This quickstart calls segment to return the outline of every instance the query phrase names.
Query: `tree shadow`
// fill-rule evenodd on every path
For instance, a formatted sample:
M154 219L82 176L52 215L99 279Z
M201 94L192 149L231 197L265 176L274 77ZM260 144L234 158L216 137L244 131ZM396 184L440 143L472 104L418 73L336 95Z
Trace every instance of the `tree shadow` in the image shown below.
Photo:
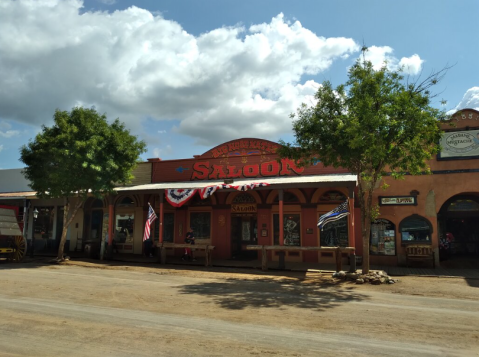
M180 288L180 293L201 295L210 297L214 302L222 308L230 310L242 310L249 307L258 308L277 308L294 307L320 311L336 307L345 303L364 300L369 296L357 292L352 283L341 281L313 281L293 281L289 278L277 280L261 279L252 280L238 279L228 279L224 282L211 282L188 285Z

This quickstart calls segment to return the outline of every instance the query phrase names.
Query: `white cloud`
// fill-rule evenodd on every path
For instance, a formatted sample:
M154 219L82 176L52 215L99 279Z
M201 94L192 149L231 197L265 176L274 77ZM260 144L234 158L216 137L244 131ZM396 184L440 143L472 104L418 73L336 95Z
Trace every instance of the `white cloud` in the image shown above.
M158 130L158 133L160 134L164 134L168 131L164 130Z
M2 131L0 131L0 137L9 138L16 136L18 136L20 133L20 131L16 130L8 130L4 132Z
M386 63L389 69L394 70L398 69L399 67L403 67L404 72L408 74L415 75L421 71L424 60L419 57L419 55L415 54L410 57L404 57L399 60L392 55L394 51L391 47L387 46L377 47L379 46L371 46L366 53L365 58L371 62L376 70L380 69Z
M299 21L288 22L281 13L268 23L257 24L247 28L239 26L219 28L196 37L186 32L178 23L134 6L127 9L111 13L101 12L85 12L80 15L81 1L76 0L22 1L4 1L0 5L0 118L20 121L37 125L50 122L55 108L69 110L75 105L93 106L112 119L118 117L140 136L142 121L147 118L158 120L177 119L180 123L174 130L178 133L189 135L206 145L244 136L275 138L291 130L289 115L304 101L312 100L318 84L311 81L301 84L302 75L313 75L328 69L333 61L348 57L359 50L359 46L351 38L327 38L319 36L302 26Z
M166 147L164 148L154 148L153 151L154 156L159 158L167 156L172 154L173 153L173 149L171 145L166 145Z
M0 153L3 149L3 145L0 145Z
M447 113L451 114L462 109L474 109L479 111L479 86L477 87L473 87L467 90L459 104L452 110Z
M99 1L101 3L108 5L112 5L116 3L116 0L96 0Z

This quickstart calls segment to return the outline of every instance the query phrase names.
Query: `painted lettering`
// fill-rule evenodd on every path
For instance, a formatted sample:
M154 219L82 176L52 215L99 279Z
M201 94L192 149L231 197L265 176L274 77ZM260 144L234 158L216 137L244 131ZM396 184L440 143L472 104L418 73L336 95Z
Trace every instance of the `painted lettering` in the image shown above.
M275 160L273 161L265 162L261 164L261 172L262 176L278 176L280 171L280 167L279 163Z
M259 165L257 164L253 164L255 165L245 165L243 168L243 173L244 177L258 177L259 175Z
M291 171L299 175L304 172L304 167L297 167L294 161L289 159L283 159L281 160L282 166L280 174L281 175L288 175Z
M213 170L211 174L209 176L210 179L223 179L227 177L223 169L223 165L213 165Z
M201 180L209 178L208 177L209 169L210 165L209 162L198 162L194 163L193 168L192 179L197 179Z
M238 178L242 176L242 172L235 167L237 166L232 165L231 166L227 166L228 176L228 178Z

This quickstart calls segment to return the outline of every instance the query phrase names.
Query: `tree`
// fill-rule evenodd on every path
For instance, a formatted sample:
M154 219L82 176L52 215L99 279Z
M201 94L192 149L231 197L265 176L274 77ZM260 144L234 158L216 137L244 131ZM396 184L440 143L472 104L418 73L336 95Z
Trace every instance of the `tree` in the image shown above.
M100 197L105 194L112 193L115 186L128 183L132 177L132 172L139 159L139 155L145 151L146 144L132 135L118 119L109 124L105 115L100 115L96 110L79 107L74 107L71 112L56 110L54 117L54 125L50 127L42 126L42 131L36 136L34 140L21 147L21 160L26 166L23 172L25 176L31 183L30 187L42 198L65 198L63 228L60 244L58 251L58 260L63 260L63 253L68 227L79 209L89 196ZM78 198L71 209L70 200L74 197Z
M385 175L390 173L396 179L401 178L406 174L422 174L431 172L426 163L439 149L438 145L441 133L440 124L445 118L444 112L432 107L430 89L442 79L448 68L433 73L424 80L409 83L409 78L403 75L402 70L389 70L386 64L379 70L375 70L371 62L365 60L364 55L368 48L363 48L363 58L358 60L349 70L347 82L334 89L329 81L325 81L320 87L315 96L317 104L312 106L302 105L292 117L295 140L294 144L280 143L284 146L278 151L280 156L297 160L302 165L309 165L320 159L326 166L345 167L358 176L358 198L361 214L363 249L363 273L369 272L369 239L371 222L378 216L378 207L372 203L373 192Z

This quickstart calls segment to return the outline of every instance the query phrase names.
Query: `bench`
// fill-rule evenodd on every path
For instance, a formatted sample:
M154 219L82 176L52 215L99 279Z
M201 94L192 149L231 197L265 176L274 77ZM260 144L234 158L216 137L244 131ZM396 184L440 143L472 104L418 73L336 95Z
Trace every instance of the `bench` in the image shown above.
M324 251L331 252L335 255L336 269L338 272L342 270L342 262L341 260L343 251L350 254L355 251L355 247L311 247L289 246L274 245L270 246L262 245L249 245L245 248L248 250L262 250L262 270L265 271L267 270L267 251L297 252L300 251Z
M164 242L166 243L161 243L156 246L160 251L161 264L166 264L166 249L183 248L190 248L193 250L205 251L205 266L212 266L212 251L214 250L215 246L204 244L197 244L193 245L184 243L174 243Z
M419 244L414 244L406 246L406 264L408 268L411 261L419 261L423 262L427 261L432 260L433 268L435 268L435 254L433 249L431 245Z

